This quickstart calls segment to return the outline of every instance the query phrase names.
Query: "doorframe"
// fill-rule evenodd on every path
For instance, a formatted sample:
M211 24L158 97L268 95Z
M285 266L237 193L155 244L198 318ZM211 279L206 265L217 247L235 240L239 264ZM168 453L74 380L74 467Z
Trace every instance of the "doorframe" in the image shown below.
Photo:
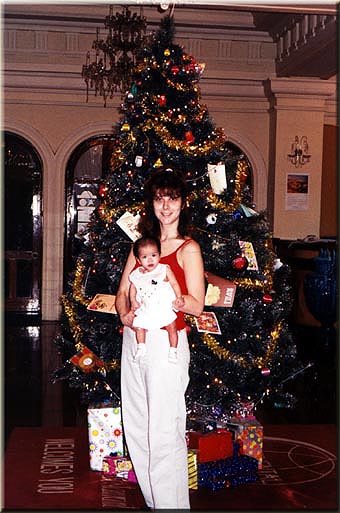
M42 264L43 239L42 222L43 170L43 162L40 153L31 141L26 137L17 133L16 130L4 130L4 137L12 137L21 140L24 145L27 144L28 153L34 154L34 158L36 165L35 169L39 172L39 177L36 183L32 176L32 182L34 186L32 192L32 203L34 199L34 196L38 195L38 208L35 214L33 210L32 223L32 248L19 249L19 248L11 249L5 248L5 253L4 257L8 265L5 271L8 286L7 290L8 296L5 297L5 310L6 314L25 314L41 316L41 312ZM19 268L19 262L29 262L32 264L31 271L31 275L32 292L30 296L17 296L17 284ZM6 181L6 164L4 167L4 177Z

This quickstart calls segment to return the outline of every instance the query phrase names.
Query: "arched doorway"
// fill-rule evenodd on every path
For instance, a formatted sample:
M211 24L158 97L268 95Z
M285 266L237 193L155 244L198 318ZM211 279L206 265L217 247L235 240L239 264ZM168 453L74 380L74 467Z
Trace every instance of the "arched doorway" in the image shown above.
M37 152L29 141L11 132L5 132L4 143L4 168L5 174L4 178L5 192L5 225L4 236L5 258L5 306L6 312L24 313L40 315L41 309L40 293L41 279L42 223L42 162Z
M100 203L99 190L99 181L104 178L109 168L110 157L112 153L114 142L112 135L97 135L82 142L73 152L68 161L66 171L66 182L65 186L66 196L65 226L64 255L64 267L65 285L68 273L73 269L74 262L81 244L82 236L82 232L90 219L91 214L95 207Z

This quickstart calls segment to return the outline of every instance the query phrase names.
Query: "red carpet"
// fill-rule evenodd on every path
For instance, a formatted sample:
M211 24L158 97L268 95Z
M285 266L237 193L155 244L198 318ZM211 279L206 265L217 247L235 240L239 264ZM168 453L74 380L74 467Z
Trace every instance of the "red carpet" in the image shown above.
M6 450L3 507L3 511L42 510L71 511L143 509L144 502L137 485L120 479L104 478L102 473L89 470L87 431L83 428L17 428L13 431ZM335 425L276 425L264 427L264 463L259 482L213 492L201 488L190 493L192 510L249 510L338 510L337 498L338 482L336 471L337 430Z
M115 509L120 508L124 509L139 508L143 506L144 502L137 485L118 479L105 479L101 472L92 471L89 467L87 431L82 428L36 428L16 428L11 435L5 455L4 502L4 510L88 510Z

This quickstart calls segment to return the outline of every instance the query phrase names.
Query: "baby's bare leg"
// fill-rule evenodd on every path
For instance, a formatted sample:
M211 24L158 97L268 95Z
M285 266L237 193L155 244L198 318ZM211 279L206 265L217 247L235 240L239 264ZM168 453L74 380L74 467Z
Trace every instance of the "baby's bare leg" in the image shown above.
M170 347L172 347L177 348L178 344L178 335L176 325L176 321L173 321L173 322L165 327L166 331L168 332L169 338Z
M175 321L173 321L173 322L165 327L168 333L170 346L168 358L169 362L174 363L178 362L177 361L177 353L178 339L178 335Z
M146 331L144 328L140 328L136 327L133 329L135 329L137 342L139 344L145 344L146 336Z

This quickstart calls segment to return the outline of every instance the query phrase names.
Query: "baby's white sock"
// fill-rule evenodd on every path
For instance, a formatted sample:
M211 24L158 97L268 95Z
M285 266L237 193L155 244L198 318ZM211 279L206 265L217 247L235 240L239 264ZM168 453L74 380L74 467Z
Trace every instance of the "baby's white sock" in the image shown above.
M135 362L136 361L140 360L143 355L145 355L146 351L146 344L144 343L138 343L137 345L137 349L136 353L134 357Z
M173 347L170 347L168 355L168 361L172 363L177 363L177 348Z

